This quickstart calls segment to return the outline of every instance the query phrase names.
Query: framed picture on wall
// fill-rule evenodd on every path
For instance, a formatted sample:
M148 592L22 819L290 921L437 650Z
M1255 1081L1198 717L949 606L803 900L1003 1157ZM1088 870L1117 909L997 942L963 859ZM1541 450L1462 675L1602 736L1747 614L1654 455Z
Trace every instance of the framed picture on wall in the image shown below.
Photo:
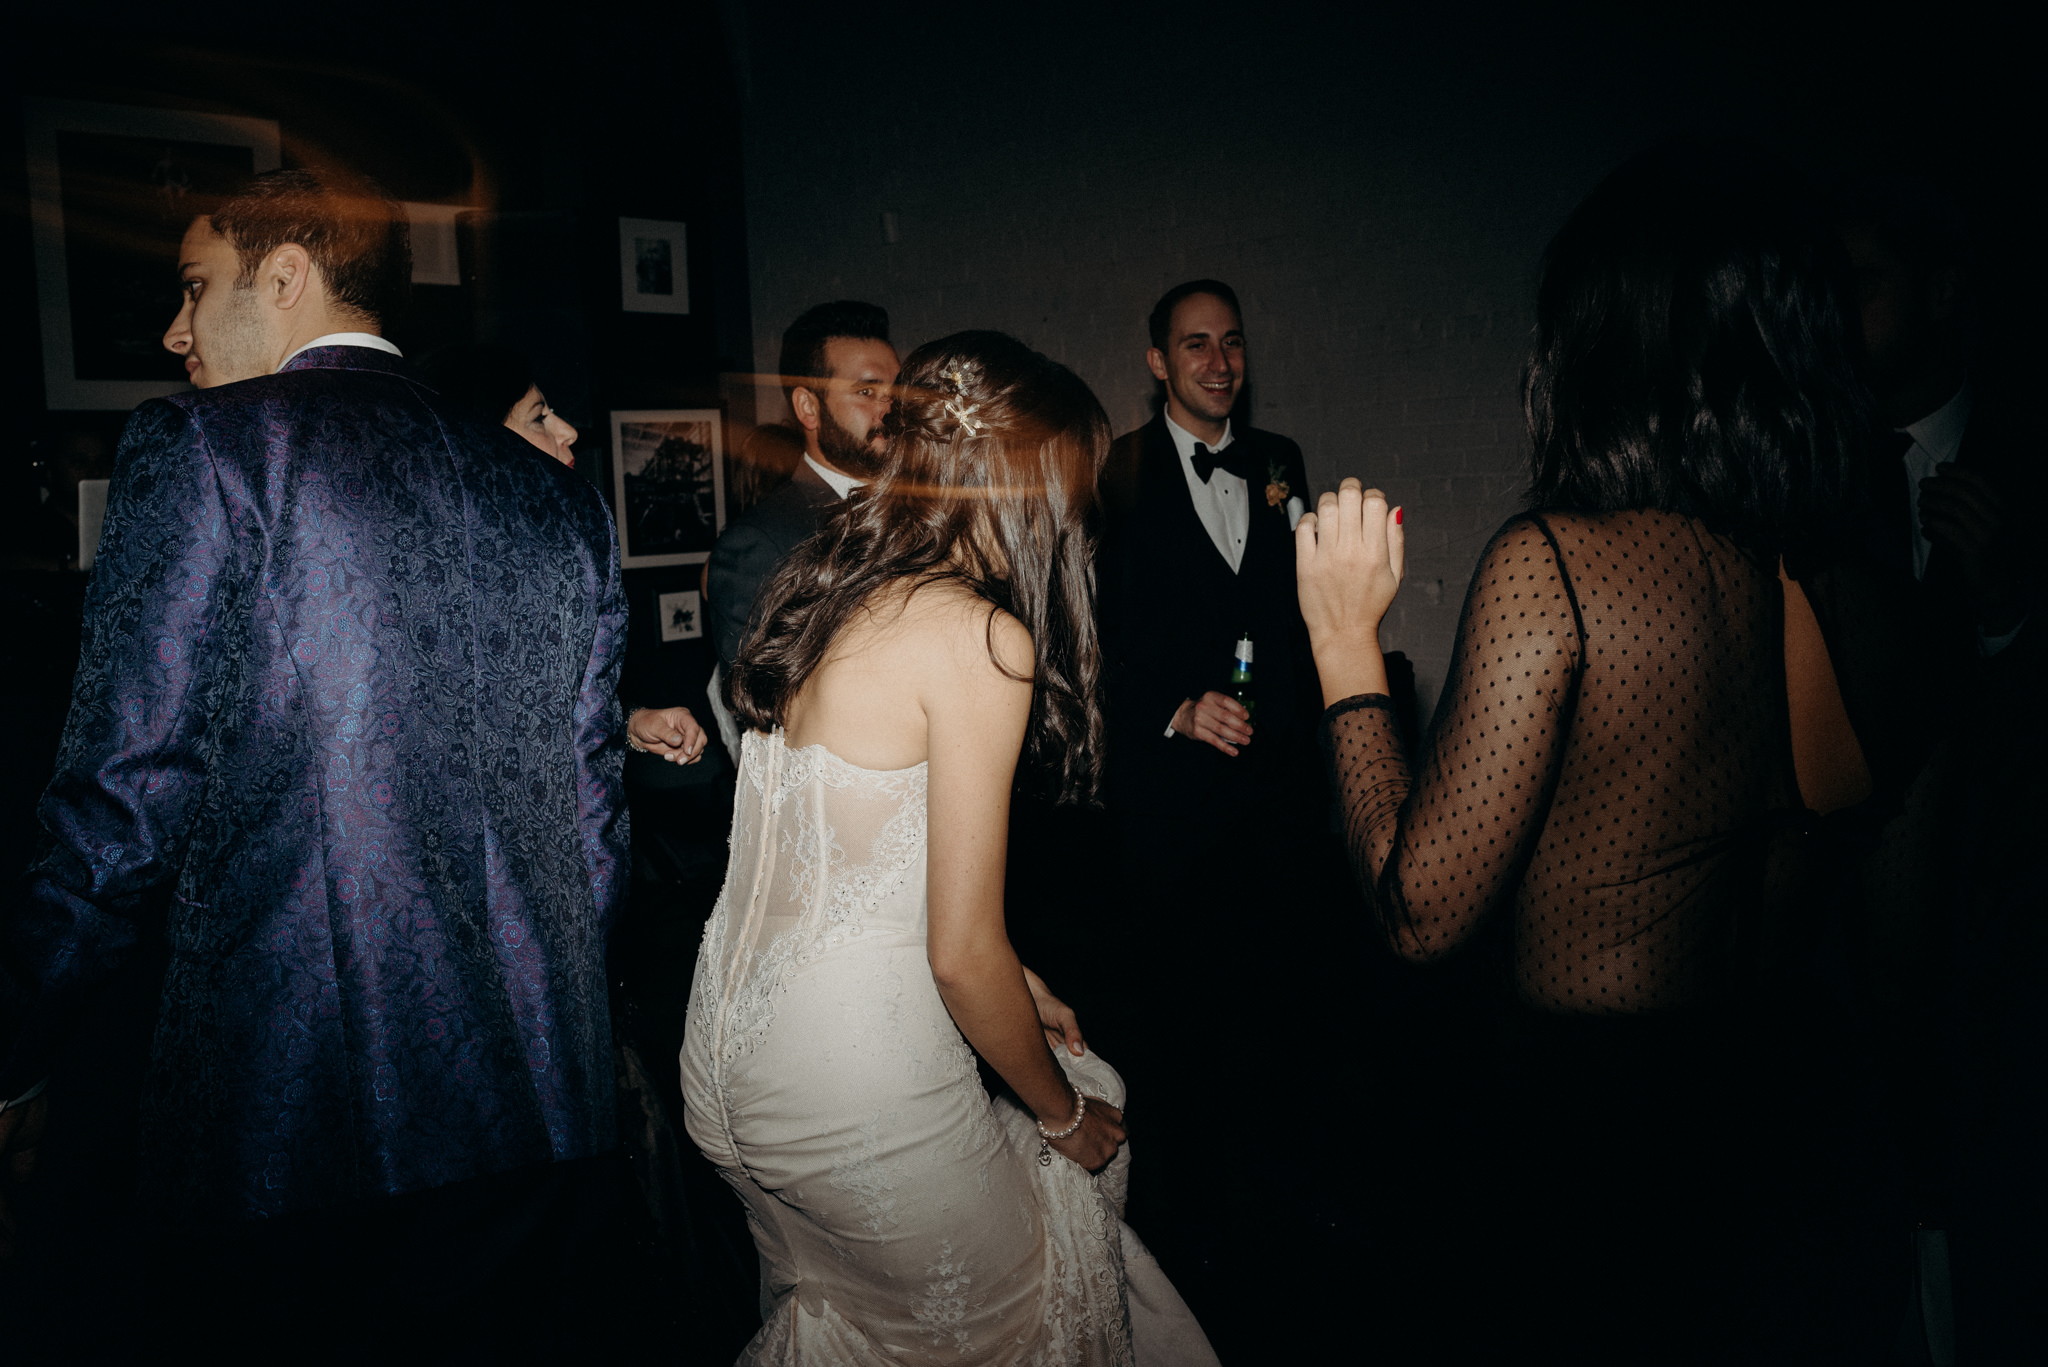
M631 569L705 562L724 523L723 417L718 409L624 410L611 414L612 464L622 567Z
M32 232L47 404L57 410L124 409L186 388L183 363L160 343L180 304L176 275L180 242L193 217L208 213L250 175L280 165L279 130L275 121L204 113L56 100L24 100Z
M628 218L619 219L622 310L631 312L688 314L690 310L687 271L686 227L685 223Z
M688 590L657 594L657 612L660 623L661 639L664 643L701 638L703 634L701 594L696 590Z

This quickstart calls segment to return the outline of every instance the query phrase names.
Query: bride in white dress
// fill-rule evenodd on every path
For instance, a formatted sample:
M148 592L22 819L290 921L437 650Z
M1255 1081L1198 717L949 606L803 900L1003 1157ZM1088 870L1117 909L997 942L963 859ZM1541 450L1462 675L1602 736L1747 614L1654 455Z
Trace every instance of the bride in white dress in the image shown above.
M1099 404L1072 373L1000 333L963 333L923 347L907 361L893 415L889 470L776 573L729 687L744 737L727 884L705 932L680 1059L690 1135L744 1199L762 1261L764 1325L739 1359L748 1364L1215 1364L1201 1329L1120 1216L1126 1173L1120 1077L1086 1049L1072 1014L1020 963L1005 934L1003 894L1009 800L1021 753L1072 801L1091 796L1102 745L1087 514L1110 431ZM976 1050L1008 1085L992 1103L976 1072Z

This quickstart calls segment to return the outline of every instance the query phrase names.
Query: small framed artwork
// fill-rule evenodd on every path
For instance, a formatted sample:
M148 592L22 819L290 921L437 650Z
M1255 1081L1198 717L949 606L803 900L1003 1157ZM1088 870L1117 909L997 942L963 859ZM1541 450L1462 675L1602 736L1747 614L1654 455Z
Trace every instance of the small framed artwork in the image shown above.
M661 639L664 643L701 638L703 634L701 615L701 594L695 590L686 590L657 594L657 606L661 629Z
M618 411L611 414L612 466L622 568L631 569L705 562L724 523L723 415L716 409Z
M54 410L121 410L187 388L183 361L162 347L162 335L180 307L177 273L179 245L193 218L207 213L251 175L280 165L280 132L275 121L207 113L57 100L24 100L32 239L42 342L46 403Z
M622 310L631 312L689 314L690 308L688 285L686 227L685 223L627 218L619 219Z

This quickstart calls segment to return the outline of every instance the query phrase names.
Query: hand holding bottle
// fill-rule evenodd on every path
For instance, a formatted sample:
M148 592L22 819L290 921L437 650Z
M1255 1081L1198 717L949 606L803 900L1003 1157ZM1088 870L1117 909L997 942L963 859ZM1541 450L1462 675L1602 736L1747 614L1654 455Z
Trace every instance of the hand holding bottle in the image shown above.
M1177 735L1208 743L1223 753L1235 757L1239 752L1238 747L1250 743L1253 731L1249 712L1242 704L1222 692L1210 690L1197 699L1186 699L1175 712L1171 725Z

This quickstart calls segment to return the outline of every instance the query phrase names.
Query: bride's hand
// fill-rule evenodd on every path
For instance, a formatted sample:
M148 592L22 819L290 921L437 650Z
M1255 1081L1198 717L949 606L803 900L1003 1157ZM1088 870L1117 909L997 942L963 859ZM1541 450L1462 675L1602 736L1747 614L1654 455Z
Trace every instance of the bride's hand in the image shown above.
M1120 1109L1097 1097L1089 1096L1081 1128L1065 1139L1047 1141L1052 1149L1092 1173L1099 1170L1113 1159L1126 1137ZM1046 1129L1056 1131L1071 1122L1071 1113L1056 1123L1045 1121Z
M1028 967L1023 968L1024 975L1048 1042L1055 1051L1064 1046L1076 1057L1083 1055L1087 1050L1076 1015L1070 1007L1051 993L1042 979Z

